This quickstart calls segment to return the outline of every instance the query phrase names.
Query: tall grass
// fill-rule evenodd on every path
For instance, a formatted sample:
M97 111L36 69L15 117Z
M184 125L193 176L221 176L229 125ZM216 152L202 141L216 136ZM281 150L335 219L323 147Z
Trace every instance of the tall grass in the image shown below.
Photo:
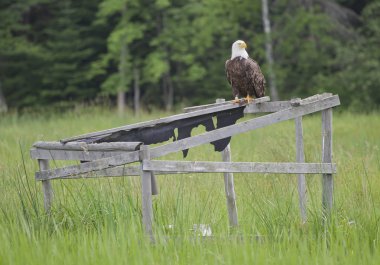
M36 140L55 140L74 135L168 115L164 113L146 114L137 119L131 115L121 118L106 110L92 109L85 113L81 111L39 117L35 115L16 116L12 115L1 117L0 126L0 264L193 264L250 264L255 263L278 264L380 264L379 246L380 188L380 118L378 114L360 115L346 113L334 114L334 161L338 166L338 172L335 176L334 207L331 222L323 226L321 203L321 175L307 175L308 201L308 223L301 224L298 208L297 179L296 175L250 174L235 174L239 227L233 230L229 229L222 174L195 174L158 176L160 194L153 199L155 223L154 228L157 244L151 245L143 232L141 222L141 202L139 177L112 178L53 181L54 201L51 217L44 214L41 185L34 180L34 172L38 170L37 163L29 158L28 149ZM233 137L231 144L233 161L295 161L294 123L290 121ZM321 161L320 114L304 118L305 153L307 162ZM213 152L211 144L190 149L188 160L211 160L220 161L220 154ZM212 237L201 237L193 228L193 224L209 224L212 230ZM182 159L181 153L168 155L165 159ZM57 167L66 163L55 161L50 166ZM199 133L204 128L196 128Z

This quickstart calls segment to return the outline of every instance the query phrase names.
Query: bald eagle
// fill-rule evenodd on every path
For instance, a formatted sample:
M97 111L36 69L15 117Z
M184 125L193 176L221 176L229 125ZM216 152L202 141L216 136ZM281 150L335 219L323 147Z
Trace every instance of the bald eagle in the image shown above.
M232 88L233 97L235 97L234 102L239 102L239 97L245 97L247 102L251 102L253 98L259 98L265 96L265 79L257 62L250 58L246 50L247 46L245 42L241 40L236 40L232 45L232 52L231 59L227 60L225 64L225 68L228 82L229 82Z

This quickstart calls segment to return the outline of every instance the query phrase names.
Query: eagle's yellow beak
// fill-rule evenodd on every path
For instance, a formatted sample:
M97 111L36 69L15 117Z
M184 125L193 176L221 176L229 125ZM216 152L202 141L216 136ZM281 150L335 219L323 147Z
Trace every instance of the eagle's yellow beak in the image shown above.
M240 48L244 49L247 48L247 44L244 42L243 42L239 44Z

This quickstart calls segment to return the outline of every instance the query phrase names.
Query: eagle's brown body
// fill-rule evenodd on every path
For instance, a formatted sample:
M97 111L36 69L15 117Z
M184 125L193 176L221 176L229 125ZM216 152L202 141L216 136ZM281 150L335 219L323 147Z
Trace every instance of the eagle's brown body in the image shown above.
M232 88L233 97L246 97L248 96L258 98L265 96L265 79L257 62L250 58L245 59L245 58L239 56L232 59L227 60L225 64L225 68L228 82L229 82Z

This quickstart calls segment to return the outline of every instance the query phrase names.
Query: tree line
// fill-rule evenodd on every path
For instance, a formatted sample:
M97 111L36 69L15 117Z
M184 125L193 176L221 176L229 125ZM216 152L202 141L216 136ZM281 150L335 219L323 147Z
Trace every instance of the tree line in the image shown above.
M380 0L271 0L261 1L237 0L94 0L90 1L60 0L1 0L0 8L0 101L12 108L24 108L55 105L68 106L81 102L118 101L120 108L126 104L138 110L140 104L148 108L172 109L173 105L190 105L208 103L219 97L232 98L231 91L225 77L224 62L230 55L231 43L240 38L247 42L249 55L259 62L268 81L275 80L277 92L280 98L303 97L326 91L340 94L343 106L357 110L372 110L380 104L380 48ZM263 5L267 4L267 17L263 20ZM273 64L268 63L268 46L271 50L270 55ZM270 21L269 39L265 23Z

